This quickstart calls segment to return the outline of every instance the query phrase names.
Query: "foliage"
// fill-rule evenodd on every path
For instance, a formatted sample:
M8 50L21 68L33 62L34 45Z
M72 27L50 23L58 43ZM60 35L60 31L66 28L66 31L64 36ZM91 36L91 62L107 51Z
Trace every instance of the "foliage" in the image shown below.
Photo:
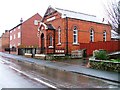
M96 59L100 59L105 60L109 58L107 52L104 50L100 50L95 52L94 53Z
M120 59L112 59L109 61L116 62L120 62Z
M120 64L119 66L120 63L118 61L117 63L109 61L110 62L106 61L108 62L102 61L90 61L90 67L96 69L108 71L120 72Z
M120 33L120 0L107 0L109 1L105 3L107 3L107 5L105 5L105 10L108 17L107 17L109 22L111 25L114 31L118 32L119 35Z
M53 61L52 60L54 61L55 59L56 61L59 60L67 60L71 59L71 57L66 55L67 56L55 56L52 54L48 54L47 58L45 59Z

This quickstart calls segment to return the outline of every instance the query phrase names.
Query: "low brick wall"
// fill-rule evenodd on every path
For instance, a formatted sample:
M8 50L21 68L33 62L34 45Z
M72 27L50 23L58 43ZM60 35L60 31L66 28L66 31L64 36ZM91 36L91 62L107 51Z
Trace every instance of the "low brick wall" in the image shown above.
M120 72L120 62L114 62L102 60L92 60L88 61L90 62L90 68L92 68L102 70L109 71Z

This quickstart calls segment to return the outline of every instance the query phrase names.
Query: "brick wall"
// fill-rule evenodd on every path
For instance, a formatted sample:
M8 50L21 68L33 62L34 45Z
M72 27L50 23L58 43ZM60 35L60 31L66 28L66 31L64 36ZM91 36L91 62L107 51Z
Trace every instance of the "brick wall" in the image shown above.
M4 52L5 50L5 48L9 48L9 31L6 30L5 33L2 34L0 41L1 43L0 47L1 49L0 50Z
M120 51L120 46L119 48L120 44L120 41L108 41L106 42L99 42L85 43L80 43L80 49L87 49L87 53L88 57L90 55L92 55L93 51L96 50L103 49L107 51L108 53L118 51Z
M65 17L63 20L63 17L62 19L58 13L55 13L51 15L46 17L45 18L44 22L48 24L48 23L53 25L54 26L56 30L55 31L55 49L60 50L58 49L62 49L61 48L65 50L65 54L67 52L66 49L66 29L68 25L68 53L71 53L71 51L80 49L80 43L89 43L90 41L90 33L91 27L94 31L94 42L103 41L103 32L106 31L107 35L106 41L110 41L111 39L111 31L110 33L111 27L109 25L97 23L92 22L88 21L81 20L70 18L67 19L68 20L66 23L66 19ZM73 44L73 30L74 26L77 26L78 34L78 44ZM58 30L59 26L61 30L61 45L58 45ZM48 18L52 18L50 17L56 17L56 19L48 22L47 21Z
M35 14L34 16L27 20L23 23L21 29L22 27L22 45L24 45L28 47L31 46L38 46L39 40L39 38L37 36L38 31L38 27L39 23L38 25L34 25L34 20L38 20L39 22L41 20L41 16L39 14Z
M103 41L103 35L104 29L107 33L107 36L106 41L110 41L111 39L110 35L111 37L111 31L110 33L111 27L108 25L102 24L91 22L81 20L73 19L69 18L68 21L68 38L69 36L68 40L69 46L68 45L69 49L68 52L71 53L71 51L76 50L78 50L80 46L80 43L89 43L90 41L90 29L92 28L94 31L94 42ZM76 44L73 44L73 27L76 26L77 26L78 34L78 44L74 45Z

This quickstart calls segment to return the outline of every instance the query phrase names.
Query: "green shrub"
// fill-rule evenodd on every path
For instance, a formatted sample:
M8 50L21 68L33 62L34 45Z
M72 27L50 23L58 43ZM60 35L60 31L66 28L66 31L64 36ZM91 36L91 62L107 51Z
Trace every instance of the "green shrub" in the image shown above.
M98 59L105 60L109 59L109 57L106 51L104 50L100 50L94 53L95 54L95 58Z

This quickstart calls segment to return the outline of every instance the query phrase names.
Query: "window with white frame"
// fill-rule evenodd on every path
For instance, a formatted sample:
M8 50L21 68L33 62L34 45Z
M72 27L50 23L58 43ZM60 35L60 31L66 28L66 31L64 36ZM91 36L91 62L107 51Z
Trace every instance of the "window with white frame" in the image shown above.
M106 41L106 31L104 31L103 34L103 41Z
M10 48L12 48L12 45L10 43Z
M49 48L53 48L53 37L51 35L49 38Z
M73 44L78 44L78 31L76 26L74 26L73 33Z
M16 37L14 33L14 35L14 40Z
M94 42L94 30L90 30L90 42Z
M53 45L53 40L51 39L53 39L51 35L50 37L50 45L48 46L53 46L52 43Z
M12 40L12 36L10 36L10 40Z
M61 44L61 30L59 26L58 31L58 44Z
M18 32L18 38L20 38L20 32Z

